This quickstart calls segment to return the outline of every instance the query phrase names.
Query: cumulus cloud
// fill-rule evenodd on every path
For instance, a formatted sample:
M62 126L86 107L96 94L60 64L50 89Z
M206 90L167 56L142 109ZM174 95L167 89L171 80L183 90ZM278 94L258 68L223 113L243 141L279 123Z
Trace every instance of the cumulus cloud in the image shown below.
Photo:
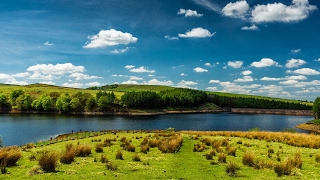
M1 73L0 74L0 79L2 80L15 81L15 79L12 75Z
M243 78L239 78L233 81L238 82L250 82L254 81L252 77L250 76L244 76Z
M103 78L101 77L95 76L91 76L86 74L80 73L76 72L78 73L73 73L70 75L68 76L71 77L76 78L77 81L87 79L94 79Z
M207 87L206 89L210 91L218 91L218 88L216 87Z
M244 0L243 0L232 3L233 2L231 2L226 5L222 10L223 15L230 17L237 18L244 18L247 13L247 12L249 9L250 8L248 3Z
M138 68L130 68L129 70L130 72L141 73L154 73L157 71L153 70L149 70L143 66L142 66Z
M92 36L88 36L88 37L90 40L90 42L87 42L85 46L82 47L87 48L103 48L109 46L113 46L121 44L125 44L133 43L137 42L138 38L132 36L132 34L126 32L126 33L121 32L114 29L109 29L111 30L102 30L96 35Z
M103 85L99 82L89 82L91 83L86 83L85 85L90 87L95 86L99 86Z
M31 71L35 73L49 74L58 75L62 75L68 73L83 72L87 70L82 66L76 66L70 63L66 63L64 64L58 64L54 65L50 64L36 64L38 65L30 66L27 70L27 71Z
M187 17L200 17L204 15L202 14L196 13L198 12L193 10L187 9L189 10L183 9L181 8L177 14L184 14L186 18Z
M299 59L295 59L291 58L293 59L287 60L286 67L289 68L299 67L300 66L306 64L306 61Z
M243 61L228 61L228 66L234 68L239 68L243 65Z
M210 63L205 63L204 65L209 67L213 67L214 66Z
M4 83L6 84L19 85L28 85L28 83L24 81L19 81L13 80L15 81L8 81Z
M178 40L180 38L176 37L164 36L165 39L172 40Z
M81 83L63 83L62 86L67 87L78 88L82 88L83 84Z
M110 52L114 54L119 54L127 52L131 47L127 47L124 49L116 49L112 51Z
M209 83L220 83L220 81L218 80L210 80Z
M259 68L273 66L281 66L278 64L279 63L269 58L262 58L260 61L251 63L251 66Z
M52 81L42 81L38 83L43 84L55 85L56 83Z
M296 80L285 80L287 81L283 81L279 82L279 84L286 85L290 85L298 83L298 81Z
M300 68L302 69L298 69L293 71L289 70L285 72L290 73L305 75L319 75L320 73L319 71L309 68Z
M30 73L28 72L25 72L21 73L17 73L11 76L18 78L25 78L30 76Z
M245 26L240 29L242 30L253 30L251 31L259 30L259 28L254 24L250 26Z
M301 52L301 49L293 49L292 48L291 53L295 54Z
M251 13L251 19L252 21L257 23L266 22L293 22L300 21L307 18L311 12L317 10L317 6L313 5L310 5L308 0L292 0L292 4L288 6L281 3L275 3L264 5L256 5L253 9Z
M61 77L54 76L51 74L43 74L36 72L32 74L29 78L30 79L36 79L49 81L54 79L58 79Z
M180 76L187 76L187 74L183 73L181 73Z
M52 46L53 44L54 43L49 43L49 41L47 41L42 45L48 46Z
M143 78L135 76L130 76L129 80L143 80Z
M123 68L130 69L131 69L135 67L134 65L127 65Z
M138 82L137 81L129 80L127 81L125 81L120 84L138 84Z
M252 71L248 70L244 70L246 71L242 71L241 74L245 76L253 74L252 73Z
M152 79L148 81L144 84L155 85L159 85L168 86L172 86L175 84L173 82L169 80L167 81L160 81L156 79Z
M197 82L191 81L187 81L183 80L179 82L178 85L179 86L193 86L199 84Z
M204 29L200 27L196 28L191 29L193 30L188 31L184 34L178 34L179 37L184 38L202 38L211 37L215 35L215 31L214 33L210 33L210 31L206 29Z
M286 76L283 78L277 78L265 77L261 78L261 80L266 81L274 81L289 80L305 80L308 78L302 75L298 75L296 76Z
M195 72L199 73L208 72L208 70L200 67L197 67L193 69L194 71Z

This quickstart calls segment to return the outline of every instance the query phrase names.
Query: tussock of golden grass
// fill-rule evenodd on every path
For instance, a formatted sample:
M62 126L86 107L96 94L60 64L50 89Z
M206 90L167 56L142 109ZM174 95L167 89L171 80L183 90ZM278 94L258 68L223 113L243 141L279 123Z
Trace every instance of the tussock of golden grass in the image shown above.
M141 150L140 151L145 154L147 154L149 151L149 146L150 145L146 144L141 146Z
M158 149L163 153L174 153L178 151L182 144L182 136L180 135L175 135L173 136L172 136L167 139L163 139L159 145L158 144Z
M227 154L231 156L236 156L236 151L237 149L233 147L229 147L227 150Z
M74 162L76 154L76 152L72 149L68 151L66 151L62 154L60 158L60 162L64 164L72 164L70 163Z
M270 169L274 167L274 163L272 161L268 161L260 160L256 162L254 168L257 169Z
M40 153L39 160L39 164L42 170L46 172L54 172L56 167L57 167L58 161L58 154L55 152L44 151Z
M121 150L119 150L116 155L116 159L118 159L123 160L124 158L123 159L123 154Z
M320 163L320 154L317 154L315 157L315 161L318 163Z
M221 163L226 163L226 157L227 157L225 153L220 153L218 157L218 162Z
M233 177L237 175L237 173L240 168L235 162L229 162L226 167L226 172L229 176Z
M107 163L109 161L107 157L105 155L101 155L100 160L101 163Z
M243 166L244 165L251 167L254 167L255 165L254 160L255 156L256 155L252 152L247 151L244 155L242 159Z
M106 169L112 171L116 171L118 169L117 165L113 162L110 161L106 163Z
M193 152L201 152L205 150L205 146L206 145L202 144L197 143L199 144L194 144L194 147Z
M91 153L92 148L90 146L86 145L78 145L77 147L76 145L75 152L77 157L86 157L90 155Z
M135 154L132 158L133 161L137 161L140 162L141 161L141 157L137 154Z
M298 147L315 148L315 149L320 148L320 136L315 135L311 134L287 133L289 132L266 132L264 131L256 132L228 131L212 131L208 132L194 131L180 131L183 133L194 135L218 136L235 137L237 137L251 139L265 140L269 142L277 142L284 143L289 145Z
M210 152L204 155L205 156L207 160L213 160L213 156L217 155L216 154L216 151L215 150L211 150Z
M11 166L15 165L18 160L20 159L21 155L20 149L16 146L12 146L8 147L0 148L0 166L5 167Z
M95 150L97 153L102 153L103 151L103 144L102 143L98 143L97 145L96 143Z
M156 139L153 139L149 140L149 146L152 148L156 147L160 144L160 140Z

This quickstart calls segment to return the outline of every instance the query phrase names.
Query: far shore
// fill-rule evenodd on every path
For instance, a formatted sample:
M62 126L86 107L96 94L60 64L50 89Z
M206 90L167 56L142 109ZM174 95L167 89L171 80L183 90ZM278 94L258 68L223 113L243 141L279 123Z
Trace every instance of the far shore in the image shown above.
M306 123L302 123L304 124L299 124L295 126L296 128L308 131L314 134L320 134L320 126L318 125Z
M64 113L52 111L19 111L15 110L5 111L0 111L0 113L5 114L55 114L78 115L107 115L140 116L157 115L170 114L182 114L205 113L214 113L225 112L249 114L268 114L285 115L308 116L313 116L313 114L311 110L298 110L276 109L265 109L243 108L222 108L220 109L206 109L200 110L202 109L188 110L169 110L149 111L145 110L147 111L141 110L143 111L136 110L118 111L96 112L72 112Z

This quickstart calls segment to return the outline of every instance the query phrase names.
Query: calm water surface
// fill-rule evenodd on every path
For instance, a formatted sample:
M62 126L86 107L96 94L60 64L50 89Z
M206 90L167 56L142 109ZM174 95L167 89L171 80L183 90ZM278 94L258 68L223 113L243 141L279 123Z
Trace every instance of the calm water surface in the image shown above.
M306 122L312 119L314 117L306 116L272 115L256 114L252 115L246 114L220 113L208 113L204 114L176 114L149 116L85 116L63 115L39 115L1 114L0 117L0 135L2 136L3 142L6 146L13 145L20 145L32 142L36 142L42 140L47 140L51 137L55 137L59 134L67 133L71 133L72 130L77 131L81 130L86 131L115 130L138 130L142 129L146 130L165 129L172 127L178 130L207 130L224 131L228 130L233 131L245 131L256 127L266 131L280 131L286 128L293 128L298 124Z

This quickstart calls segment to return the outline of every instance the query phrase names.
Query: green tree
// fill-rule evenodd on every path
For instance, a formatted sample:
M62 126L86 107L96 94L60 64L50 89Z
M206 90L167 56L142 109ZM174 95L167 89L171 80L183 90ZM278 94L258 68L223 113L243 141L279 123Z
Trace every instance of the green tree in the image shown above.
M6 95L1 93L0 96L0 107L1 107L5 106L7 102L7 98Z
M314 102L313 105L312 109L315 119L319 119L320 115L320 97L317 97Z
M70 102L70 107L72 111L81 111L83 109L80 101L79 98L72 98Z
M88 111L89 112L94 110L95 109L97 105L96 106L96 101L94 97L90 96L92 97L90 97L86 100L85 107L85 111Z
M16 100L16 109L20 111L24 110L28 110L31 109L32 101L32 97L28 94L24 95L26 94L23 94L19 96Z
M17 89L19 90L15 90L11 91L10 95L9 96L9 100L12 106L16 106L16 100L19 96L24 94L24 91L21 89Z
M48 111L52 110L54 107L54 103L52 97L48 96L44 96L41 100L41 105L43 109L43 110Z
M100 110L102 111L106 110L109 105L109 101L107 97L108 96L101 96L98 101L97 104Z
M69 94L66 94L61 96L57 99L56 103L56 107L58 111L63 112L69 112L70 110L70 106L71 96L70 98Z

